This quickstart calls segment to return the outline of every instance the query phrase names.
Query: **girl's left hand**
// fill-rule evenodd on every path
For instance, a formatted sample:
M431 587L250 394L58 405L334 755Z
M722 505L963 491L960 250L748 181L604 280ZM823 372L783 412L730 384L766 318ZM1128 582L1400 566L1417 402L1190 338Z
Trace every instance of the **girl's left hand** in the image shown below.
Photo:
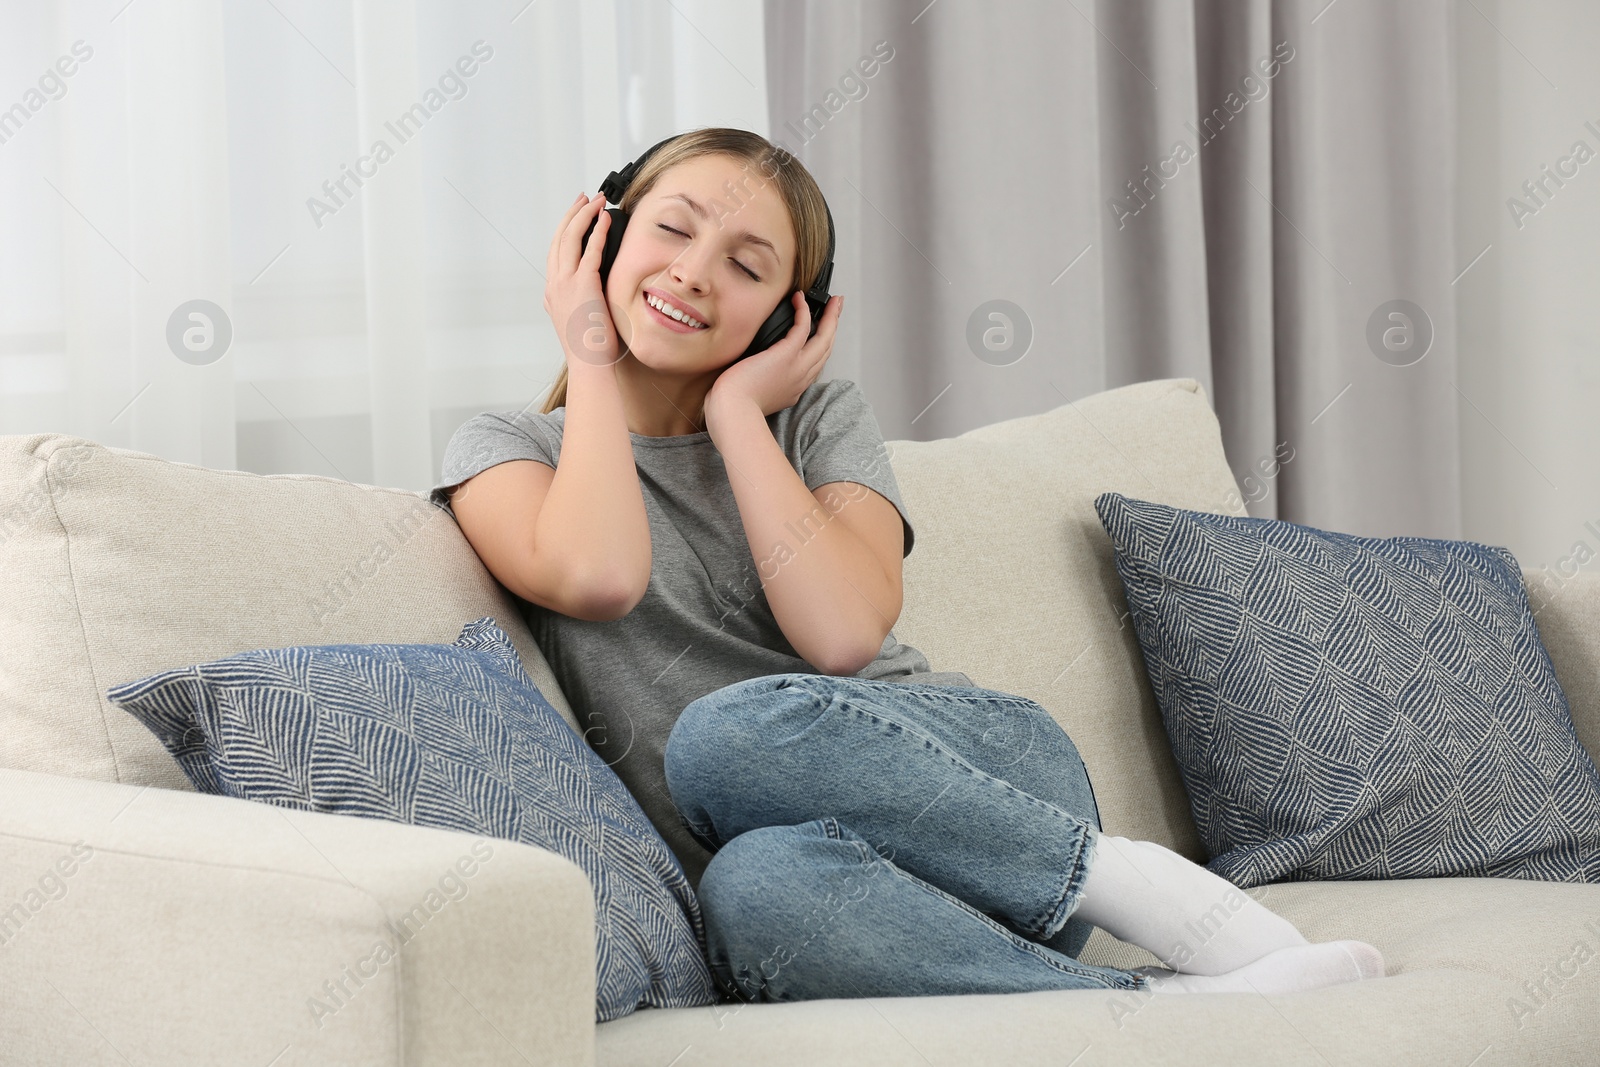
M790 295L795 308L795 322L785 336L767 349L736 361L723 370L708 393L705 408L708 427L713 418L712 410L730 402L752 401L766 417L793 405L804 391L816 381L831 351L843 302L842 294L830 297L815 335L808 338L811 318L809 307L799 290Z

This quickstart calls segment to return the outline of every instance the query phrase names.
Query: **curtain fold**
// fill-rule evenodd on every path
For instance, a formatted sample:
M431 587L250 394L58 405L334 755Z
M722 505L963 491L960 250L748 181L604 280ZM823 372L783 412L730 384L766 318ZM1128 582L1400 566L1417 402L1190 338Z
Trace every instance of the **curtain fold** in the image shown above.
M374 483L382 485L417 485L431 478L435 470L430 442L425 309L426 285L422 159L396 144L394 159L382 162L384 180L361 186L361 213L365 274L365 295ZM410 0L354 0L355 63L358 145L367 146L399 139L416 96L416 72L419 66L416 5Z
M1155 377L1190 376L1205 384L1222 426L1225 448L1250 512L1356 533L1460 537L1461 502L1455 373L1454 122L1453 14L1446 0L1401 5L1295 0L1018 0L1003 7L898 0L859 7L855 32L830 0L768 0L766 21L772 68L770 121L776 138L796 132L795 115L820 117L788 141L861 236L848 239L834 278L851 299L830 372L864 382L889 436L928 439L1060 405L1097 390ZM1422 309L1426 323L1379 318L1401 351L1375 350L1368 340L1372 318L1397 299ZM973 319L1032 335L1027 350L989 351L973 342ZM853 97L840 77L882 40L895 54ZM1433 334L1424 356L1403 349L1406 330Z

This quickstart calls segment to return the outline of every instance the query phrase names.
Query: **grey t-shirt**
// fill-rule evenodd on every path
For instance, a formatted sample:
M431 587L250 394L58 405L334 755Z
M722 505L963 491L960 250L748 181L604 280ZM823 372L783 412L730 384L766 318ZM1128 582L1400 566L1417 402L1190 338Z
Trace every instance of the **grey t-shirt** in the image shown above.
M518 603L591 745L618 774L676 855L695 887L711 855L687 832L670 799L662 767L667 736L682 710L697 697L744 679L780 673L823 673L799 657L781 630L766 599L722 457L707 432L667 437L630 435L649 524L652 552L651 576L643 600L625 617L611 621L582 621L518 598ZM855 382L834 378L808 387L793 406L766 417L772 433L809 490L837 480L862 484L887 498L901 514L907 556L915 540L875 415ZM525 459L558 466L565 407L543 414L529 411L479 414L458 428L447 445L440 479L429 497L448 511L447 490L497 463ZM972 686L961 672L934 672L919 650L897 642L891 630L875 659L855 676L867 679ZM798 548L806 532L799 528L790 549Z

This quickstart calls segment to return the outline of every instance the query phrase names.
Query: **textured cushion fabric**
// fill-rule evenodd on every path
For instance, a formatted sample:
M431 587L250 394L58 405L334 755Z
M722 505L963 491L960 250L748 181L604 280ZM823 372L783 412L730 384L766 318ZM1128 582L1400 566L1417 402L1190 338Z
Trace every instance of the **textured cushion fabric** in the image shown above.
M256 650L118 685L106 696L150 728L201 792L312 810L465 831L535 845L562 855L582 868L594 888L596 920L596 1019L604 1022L642 1007L706 1006L717 999L703 952L703 929L697 901L680 866L615 774L556 713L528 678L508 637L487 617L465 625L455 645L343 645Z
M1149 676L1215 872L1244 887L1282 880L1383 879L1470 875L1564 881L1600 881L1600 773L1576 736L1562 689L1539 635L1515 559L1508 550L1470 542L1410 537L1366 538L1272 520L1211 514L1105 493L1095 503L1111 542Z
M0 435L0 767L191 791L189 780L151 732L104 699L105 688L119 681L256 648L360 642L450 642L464 621L491 614L512 640L529 674L558 711L574 723L569 707L513 601L488 572L449 515L418 493L311 475L263 475L191 465L63 434Z
M1143 668L1108 544L1092 503L1101 491L1120 491L1177 505L1222 511L1237 506L1239 491L1225 458L1218 423L1198 382L1182 379L1139 383L1069 402L1053 393L1041 399L1058 405L1038 414L996 422L948 439L886 442L918 540L904 567L905 601L895 636L922 651L935 671L963 671L979 686L1028 697L1047 709L1077 744L1089 772L1106 832L1159 842L1194 860L1205 858Z

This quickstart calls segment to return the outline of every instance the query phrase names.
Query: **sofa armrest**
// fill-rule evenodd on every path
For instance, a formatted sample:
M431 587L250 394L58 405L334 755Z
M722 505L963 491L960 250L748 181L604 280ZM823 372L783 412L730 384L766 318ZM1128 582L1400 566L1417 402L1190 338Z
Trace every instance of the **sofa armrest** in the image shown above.
M1568 700L1578 737L1592 757L1600 763L1600 574L1579 571L1570 577L1546 571L1524 571L1523 577L1540 635L1553 661L1559 681Z
M0 1045L8 1062L304 1065L593 1064L595 982L592 891L581 869L554 853L516 842L366 818L305 812L230 798L0 769L0 1004Z

